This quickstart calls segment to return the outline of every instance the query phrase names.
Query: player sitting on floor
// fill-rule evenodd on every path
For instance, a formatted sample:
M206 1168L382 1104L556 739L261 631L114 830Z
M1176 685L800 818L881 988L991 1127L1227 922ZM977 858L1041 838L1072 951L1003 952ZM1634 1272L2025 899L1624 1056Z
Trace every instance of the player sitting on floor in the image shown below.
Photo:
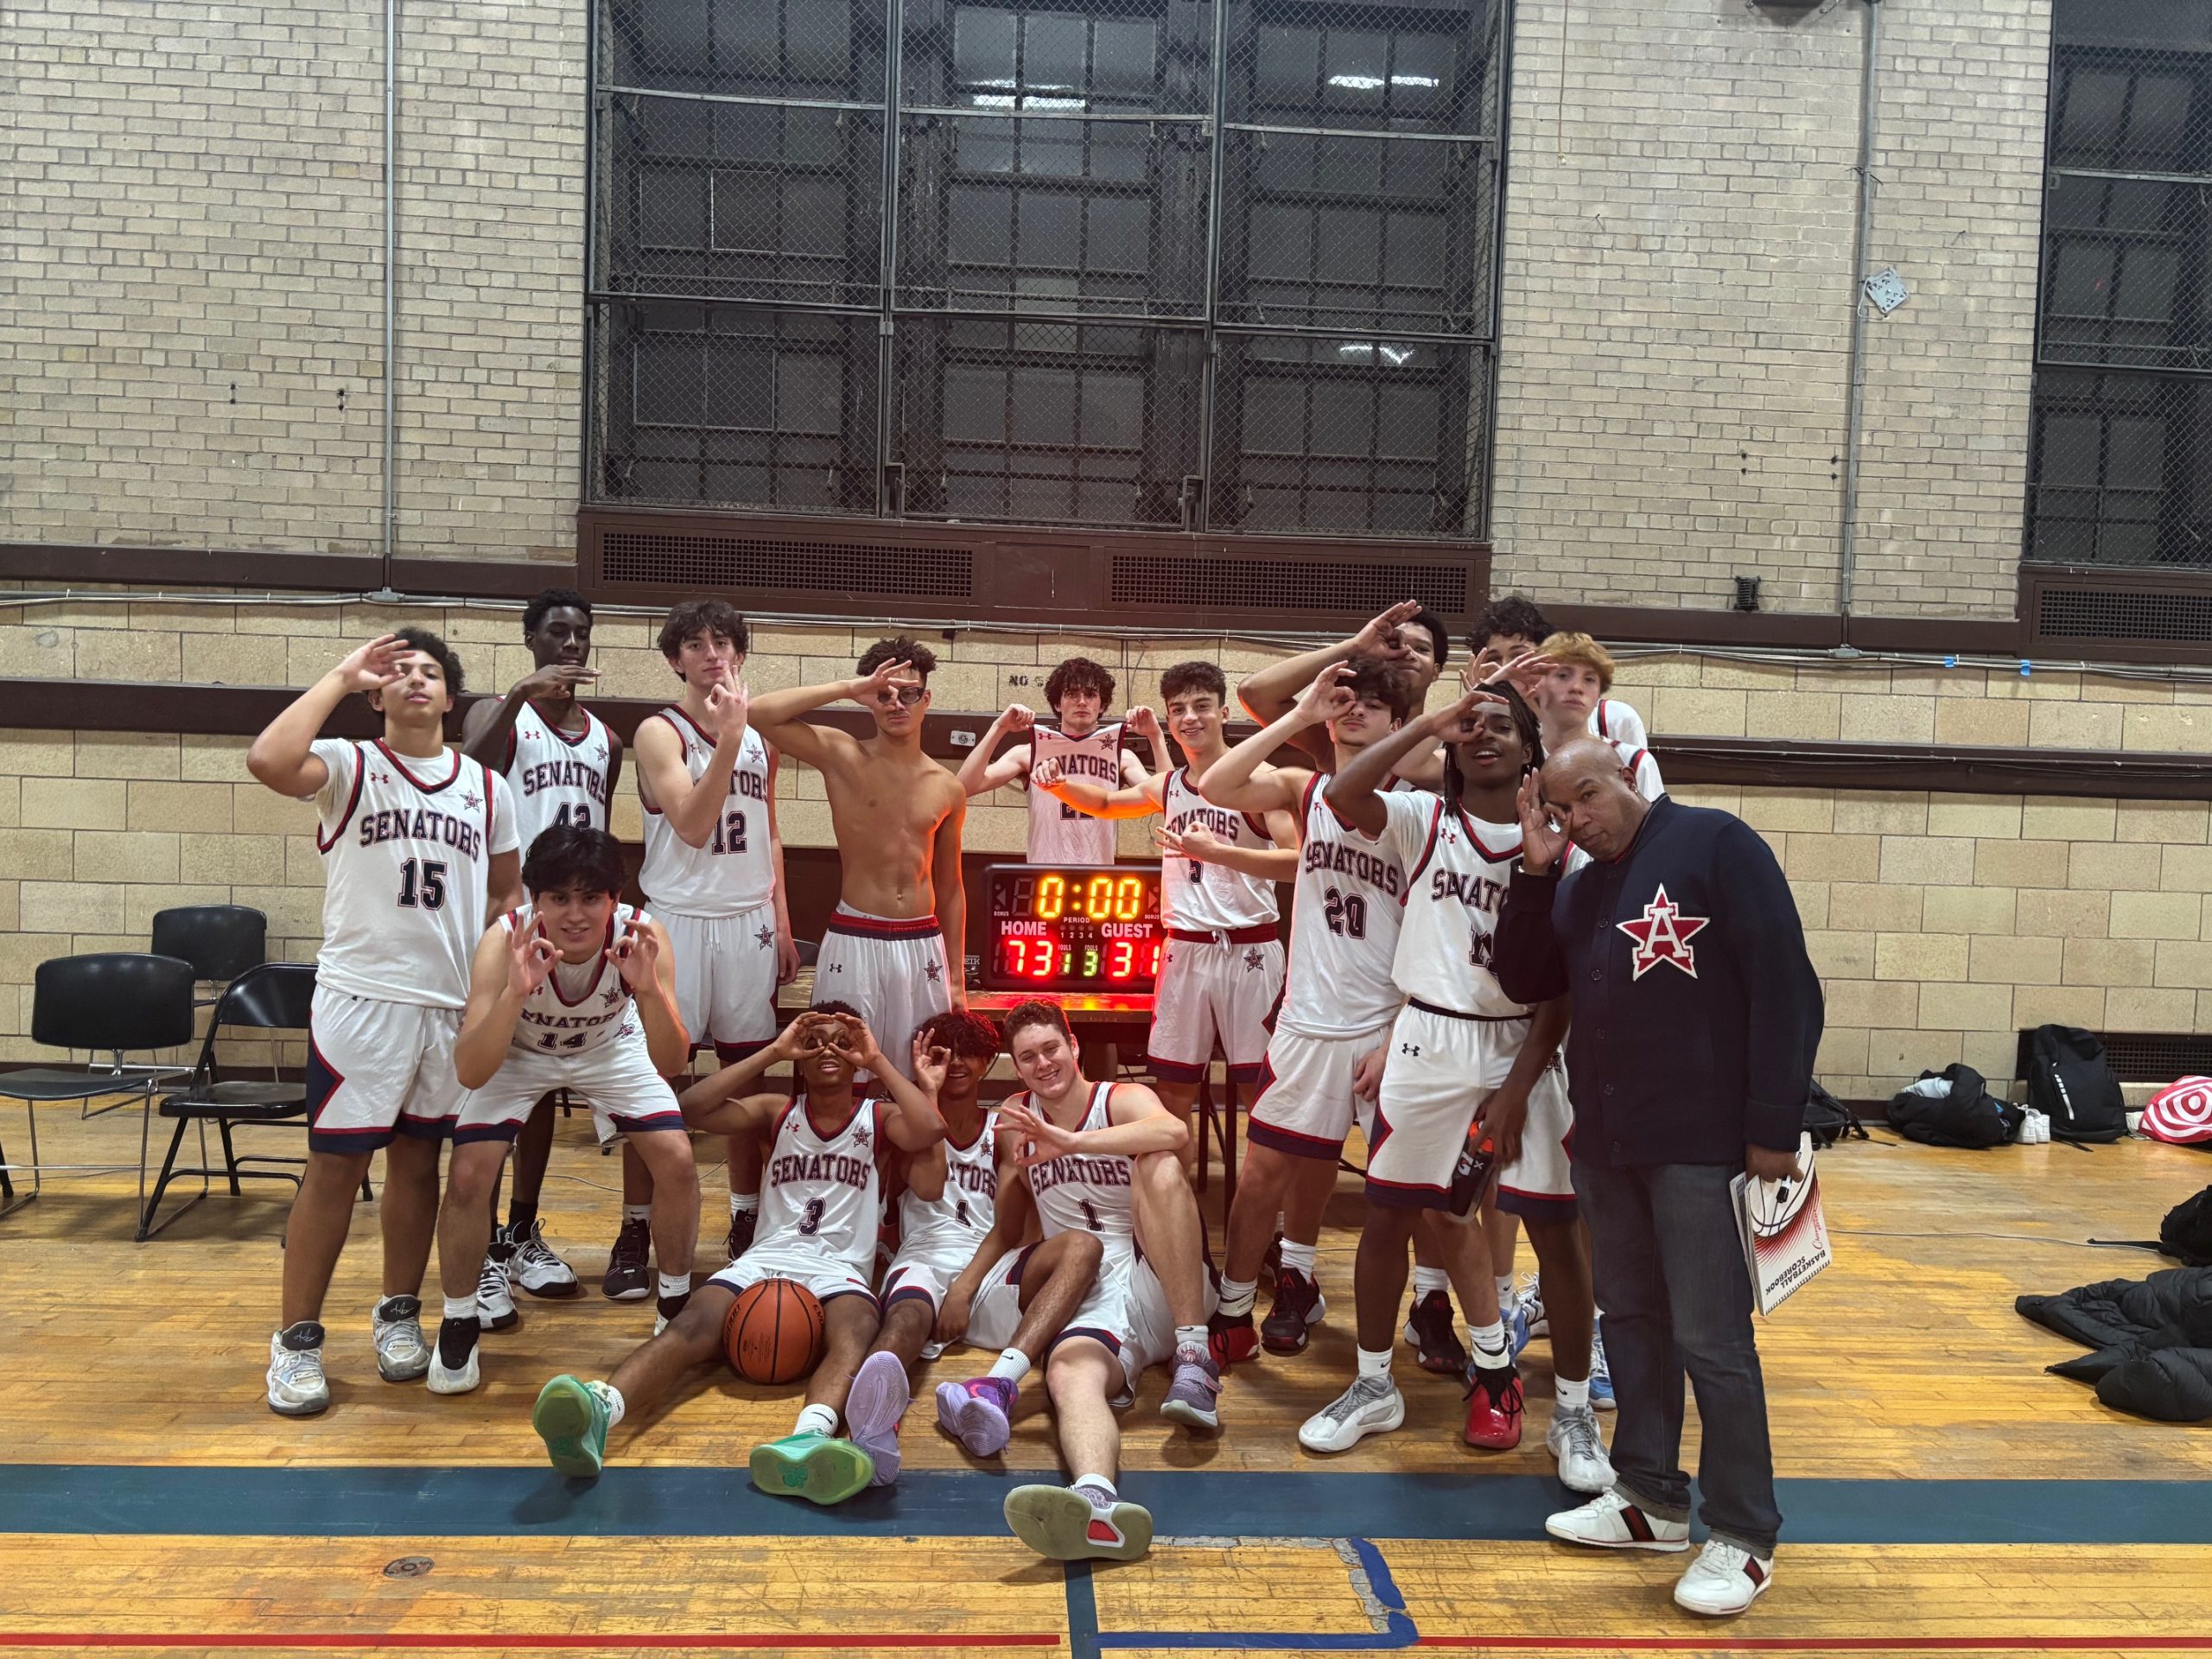
M850 1436L874 1459L874 1484L890 1484L900 1471L898 1426L911 1398L910 1372L918 1357L932 1357L954 1340L1001 1351L987 1376L938 1387L938 1424L977 1457L995 1456L1007 1446L1019 1383L1043 1357L1093 1285L1104 1249L1100 1235L1080 1230L1017 1250L1035 1215L1008 1136L1000 1133L999 1112L977 1102L976 1090L1001 1048L999 1032L982 1014L955 1010L925 1021L915 1039L945 1067L937 1103L946 1126L944 1191L933 1201L910 1186L900 1196L901 1243L882 1285L883 1325L874 1348L855 1376L845 1408ZM988 1274L994 1294L977 1296Z
M660 1271L658 1316L662 1325L681 1310L688 1295L698 1219L698 1186L684 1120L664 1073L675 1070L688 1054L688 1038L676 1006L672 957L660 925L618 899L625 875L621 848L606 830L569 824L546 829L531 845L521 874L532 902L496 921L478 945L454 1065L467 1093L461 1102L438 1237L445 1315L427 1379L430 1392L453 1395L474 1389L479 1381L478 1274L491 1228L490 1198L503 1162L537 1102L562 1090L631 1139L655 1180L652 1221Z
M1218 1368L1209 1354L1207 1322L1214 1300L1203 1256L1203 1224L1179 1157L1189 1132L1149 1088L1084 1078L1077 1045L1058 1005L1030 1001L1007 1014L1006 1036L1024 1092L1001 1110L1048 1243L1074 1230L1097 1233L1104 1248L1096 1281L1048 1353L1046 1379L1071 1484L1020 1485L1006 1497L1003 1513L1017 1536L1049 1559L1136 1559L1148 1549L1153 1524L1147 1510L1117 1497L1120 1432L1115 1408L1133 1401L1137 1377L1149 1366L1173 1359L1173 1375L1160 1414L1189 1427L1218 1428ZM1020 1274L1019 1255L1001 1259L976 1294L977 1315L983 1316L1009 1294L1008 1271Z
M909 1184L929 1198L942 1194L943 1160L933 1153L944 1135L926 1055L918 1051L912 1064L925 1082L917 1087L888 1063L866 1027L850 1009L828 1003L798 1016L770 1046L690 1087L681 1099L689 1126L701 1133L771 1136L765 1159L760 1226L752 1249L702 1284L669 1326L632 1352L603 1383L557 1376L542 1389L532 1418L556 1469L566 1474L595 1476L603 1464L606 1433L631 1409L651 1410L693 1366L724 1355L724 1324L739 1292L771 1277L791 1281L808 1291L822 1307L826 1344L791 1436L755 1447L749 1462L753 1480L765 1490L838 1503L869 1484L874 1462L861 1447L834 1436L850 1380L880 1325L879 1307L870 1285L887 1167L903 1164ZM792 1062L802 1089L794 1099L774 1094L741 1095L780 1061ZM858 1069L872 1071L891 1098L861 1098L854 1084Z

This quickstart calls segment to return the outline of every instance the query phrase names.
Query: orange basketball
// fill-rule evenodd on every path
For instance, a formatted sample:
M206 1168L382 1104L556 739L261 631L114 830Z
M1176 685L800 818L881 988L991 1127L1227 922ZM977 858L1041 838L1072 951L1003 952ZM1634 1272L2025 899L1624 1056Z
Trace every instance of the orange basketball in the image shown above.
M810 1291L792 1281L771 1277L739 1292L724 1320L723 1344L729 1362L739 1375L749 1382L766 1385L785 1384L807 1376L820 1361L824 1349L824 1318L821 1305Z

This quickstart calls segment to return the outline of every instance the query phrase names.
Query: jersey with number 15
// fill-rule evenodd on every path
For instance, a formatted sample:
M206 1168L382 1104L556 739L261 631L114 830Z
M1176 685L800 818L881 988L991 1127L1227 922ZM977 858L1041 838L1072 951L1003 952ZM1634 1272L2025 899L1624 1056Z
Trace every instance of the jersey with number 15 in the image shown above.
M322 943L317 955L318 986L374 1000L456 1009L465 1007L474 952L486 929L490 859L520 844L513 798L505 779L450 747L428 758L397 756L382 742L324 739L311 747L329 771L328 782L312 798L320 817L317 843L327 867Z
M747 727L731 773L728 798L706 846L695 848L683 841L658 804L645 804L645 851L639 883L658 912L690 917L735 916L768 903L775 892L768 809L770 752L756 730ZM681 708L670 706L651 717L666 721L683 742L685 767L694 784L703 775L713 756L715 742ZM641 788L645 787L644 767L638 768Z

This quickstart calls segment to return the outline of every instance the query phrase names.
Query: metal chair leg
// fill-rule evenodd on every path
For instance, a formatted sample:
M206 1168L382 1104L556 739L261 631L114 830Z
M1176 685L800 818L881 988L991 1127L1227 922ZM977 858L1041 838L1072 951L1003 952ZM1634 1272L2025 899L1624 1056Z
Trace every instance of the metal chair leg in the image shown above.
M238 1158L232 1140L232 1125L228 1118L219 1120L219 1135L225 1155L225 1169L228 1179L230 1194L234 1197L243 1196L240 1185Z
M188 1128L188 1119L179 1118L162 1168L155 1184L151 1198L142 1211L135 1242L144 1242L160 1230L153 1224L153 1219L163 1194L173 1178L172 1172ZM163 1228L206 1195L203 1176L203 1192L188 1201L161 1224Z

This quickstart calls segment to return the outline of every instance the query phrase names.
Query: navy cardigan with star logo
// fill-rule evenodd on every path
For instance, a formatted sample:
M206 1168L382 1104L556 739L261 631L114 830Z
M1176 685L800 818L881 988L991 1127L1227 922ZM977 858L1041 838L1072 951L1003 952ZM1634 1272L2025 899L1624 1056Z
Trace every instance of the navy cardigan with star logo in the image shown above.
M1529 1005L1567 993L1573 1001L1566 1058L1574 1120L1572 1156L1599 1166L1676 1163L1742 1165L1745 1143L1791 1151L1797 1146L1825 1014L1821 987L1808 957L1794 897L1768 843L1732 813L1678 804L1663 797L1651 805L1627 851L1614 861L1589 862L1570 874L1535 876L1516 867L1497 926L1492 968L1507 995Z

